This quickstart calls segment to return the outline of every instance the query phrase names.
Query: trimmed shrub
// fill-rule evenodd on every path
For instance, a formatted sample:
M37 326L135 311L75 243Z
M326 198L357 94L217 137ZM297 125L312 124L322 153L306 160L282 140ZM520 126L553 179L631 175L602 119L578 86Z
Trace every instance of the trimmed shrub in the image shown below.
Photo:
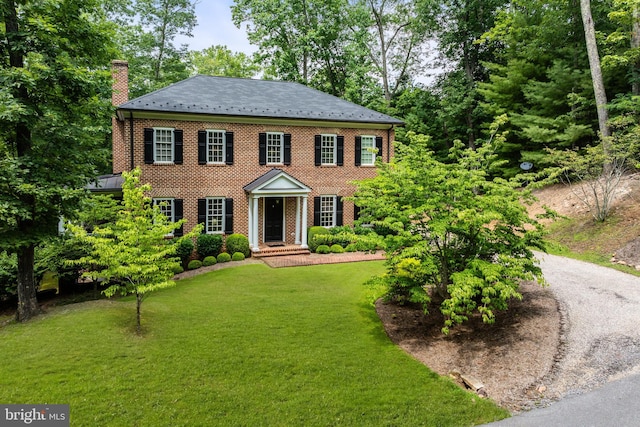
M238 233L235 233L228 236L225 241L226 247L226 252L234 254L238 252L242 253L245 257L250 257L250 250L248 238L242 234Z
M196 243L197 251L198 255L202 258L209 256L217 256L220 252L222 248L223 244L223 239L221 235L211 234L202 234L198 236Z
M184 272L184 268L182 266L178 265L176 265L172 270L174 274L178 274Z
M203 267L204 266L209 266L214 265L218 262L217 261L216 257L212 256L206 256L202 262Z
M228 262L231 260L231 256L230 254L226 252L222 252L217 256L217 260L219 263L223 263Z
M197 269L202 267L202 262L198 260L193 260L191 261L190 261L187 268L188 270L192 270Z
M183 268L187 264L190 258L193 253L195 246L193 242L190 238L182 238L176 241L176 256L180 258Z
M308 231L308 244L310 251L315 252L317 248L321 243L316 242L316 236L321 235L329 235L330 231L324 227L318 226L311 226Z
M234 252L231 258L232 261L241 261L245 259L245 257L244 253L240 252Z
M329 246L325 245L319 245L316 249L316 251L315 252L319 254L327 254L331 251Z
M333 253L342 253L344 252L344 248L340 245L339 244L335 244L330 247L330 251Z
M358 251L357 245L356 243L352 243L348 245L347 245L345 249L346 252L354 252Z

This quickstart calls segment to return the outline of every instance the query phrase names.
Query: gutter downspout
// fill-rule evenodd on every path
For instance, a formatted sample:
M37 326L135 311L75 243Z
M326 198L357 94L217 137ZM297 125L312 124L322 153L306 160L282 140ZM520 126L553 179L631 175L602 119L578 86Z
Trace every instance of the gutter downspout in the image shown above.
M391 125L390 128L387 129L387 163L390 163L390 151L391 143L390 136L390 132L393 127L393 125Z
M134 112L130 111L130 118L129 116L130 122L130 170L131 172L134 168L134 132L133 113Z

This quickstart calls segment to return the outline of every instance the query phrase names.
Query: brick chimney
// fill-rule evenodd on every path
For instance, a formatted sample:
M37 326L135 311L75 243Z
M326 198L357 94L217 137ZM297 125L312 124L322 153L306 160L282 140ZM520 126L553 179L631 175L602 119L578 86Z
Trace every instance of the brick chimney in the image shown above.
M125 121L120 121L115 115L112 119L112 167L113 173L118 173L130 169L129 165L131 160L130 150L127 143L128 140L127 135ZM128 62L121 60L112 60L112 73L113 77L112 90L112 106L118 106L128 101Z
M121 60L113 60L112 63L113 84L112 89L112 103L115 107L128 101L128 62Z

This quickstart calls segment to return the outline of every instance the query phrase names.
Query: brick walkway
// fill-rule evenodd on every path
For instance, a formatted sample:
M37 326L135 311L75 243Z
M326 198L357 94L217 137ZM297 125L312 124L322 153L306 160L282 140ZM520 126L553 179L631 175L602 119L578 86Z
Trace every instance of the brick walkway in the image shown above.
M219 263L212 266L204 267L194 270L188 270L175 276L174 280L184 279L212 271L224 268L242 265L263 263L273 268L291 267L324 264L345 263L380 260L386 260L384 252L378 251L377 253L371 254L359 252L338 254L317 254L313 253L308 255L293 255L258 258L249 258L243 261L223 263Z

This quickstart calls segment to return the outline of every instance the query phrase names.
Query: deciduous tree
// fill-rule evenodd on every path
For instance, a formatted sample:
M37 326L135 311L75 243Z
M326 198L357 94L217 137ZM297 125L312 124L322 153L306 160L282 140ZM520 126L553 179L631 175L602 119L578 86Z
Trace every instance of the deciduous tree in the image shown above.
M166 238L185 223L185 219L171 224L158 207L153 205L150 198L144 194L151 189L148 184L140 185L140 169L135 169L130 172L123 172L123 207L118 210L115 223L94 227L90 235L82 225L69 224L69 228L75 237L91 246L90 255L70 262L77 265L92 265L94 270L83 273L94 280L102 280L110 286L102 292L109 297L119 293L123 295L136 294L136 318L137 332L141 333L141 307L144 297L153 291L176 285L171 279L182 262L175 254L178 246ZM181 238L191 239L202 230L197 225L191 232Z
M387 273L373 282L385 286L387 299L420 303L426 311L435 304L445 316L444 333L477 312L487 324L493 322L498 311L507 309L509 299L522 297L518 291L521 280L543 279L531 248L543 249L543 227L538 221L529 217L522 201L531 201L531 194L517 190L516 185L501 179L489 180L487 172L494 160L495 142L484 141L477 151L465 149L459 141L451 153L456 162L447 164L436 161L428 148L428 136L409 134L410 144L398 146L396 158L389 164L379 164L377 178L359 182L354 201L359 206L362 220L393 230L397 234L387 238ZM501 139L495 127L492 137Z
M109 104L111 83L108 65L114 56L111 27L107 25L99 2L92 0L2 0L0 7L0 248L17 253L19 302L16 317L19 321L25 321L39 313L34 276L34 252L37 245L58 232L58 223L61 215L72 215L85 193L83 189L97 174L103 154L103 145L111 111Z

